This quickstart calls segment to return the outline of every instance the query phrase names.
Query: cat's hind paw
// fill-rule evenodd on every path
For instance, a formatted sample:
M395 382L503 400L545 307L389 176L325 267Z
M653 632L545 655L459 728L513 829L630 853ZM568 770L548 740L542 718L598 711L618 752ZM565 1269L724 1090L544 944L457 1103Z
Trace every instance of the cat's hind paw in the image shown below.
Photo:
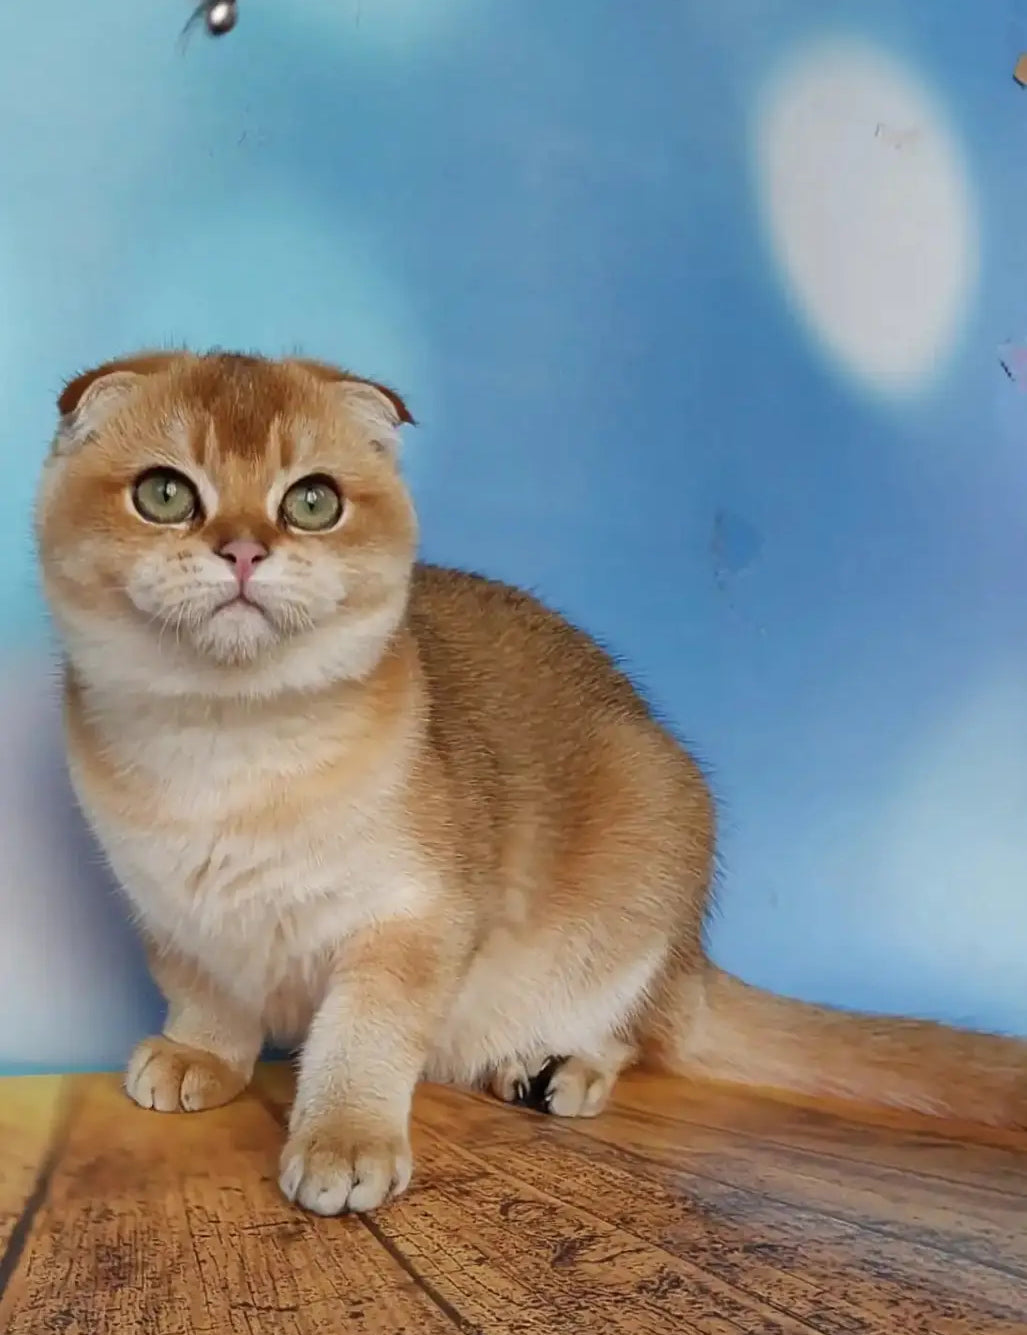
M512 1061L505 1063L494 1072L489 1084L492 1093L502 1101L537 1112L563 1117L594 1117L605 1107L615 1084L618 1071L605 1070L588 1058L547 1055L533 1062Z

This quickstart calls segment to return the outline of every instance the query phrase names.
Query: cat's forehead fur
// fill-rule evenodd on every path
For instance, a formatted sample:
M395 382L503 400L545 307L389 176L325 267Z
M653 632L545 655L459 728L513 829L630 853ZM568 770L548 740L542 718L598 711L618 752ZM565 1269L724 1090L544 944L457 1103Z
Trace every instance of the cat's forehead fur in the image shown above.
M186 361L153 385L149 404L141 397L138 408L163 409L186 431L191 455L203 466L230 461L248 462L265 459L270 447L281 455L275 462L281 467L290 467L294 449L293 436L300 419L316 419L324 408L316 387L285 367L237 355L216 355Z
M330 428L335 438L346 434L364 438L383 449L392 445L395 428L412 419L402 400L390 389L325 364L297 359L278 362L238 353L145 354L100 366L68 383L58 402L64 432L94 431L93 418L124 446L131 439L153 442L155 432L188 454L203 468L261 463L279 469L291 467L306 445ZM117 400L101 412L93 404L107 392Z

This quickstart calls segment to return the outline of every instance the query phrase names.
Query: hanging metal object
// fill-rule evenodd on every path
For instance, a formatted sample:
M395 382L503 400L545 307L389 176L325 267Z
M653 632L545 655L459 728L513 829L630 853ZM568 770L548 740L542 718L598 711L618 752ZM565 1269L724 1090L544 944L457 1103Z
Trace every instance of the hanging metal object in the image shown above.
M237 0L202 0L194 10L183 31L183 36L187 36L196 24L202 21L208 34L214 37L224 36L235 27L238 20L238 11Z
M238 17L236 0L209 0L205 5L205 20L208 33L213 36L223 36L235 27Z

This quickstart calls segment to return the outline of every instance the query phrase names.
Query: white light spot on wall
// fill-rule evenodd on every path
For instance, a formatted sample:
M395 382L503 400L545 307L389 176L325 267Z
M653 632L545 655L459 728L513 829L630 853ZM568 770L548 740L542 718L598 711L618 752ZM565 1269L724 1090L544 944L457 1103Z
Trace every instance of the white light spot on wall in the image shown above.
M940 108L911 72L870 46L852 41L823 43L807 49L774 78L755 110L754 134L760 198L773 248L796 302L813 333L842 365L880 392L901 396L924 388L951 351L975 285L977 270L977 231L974 206L959 148Z

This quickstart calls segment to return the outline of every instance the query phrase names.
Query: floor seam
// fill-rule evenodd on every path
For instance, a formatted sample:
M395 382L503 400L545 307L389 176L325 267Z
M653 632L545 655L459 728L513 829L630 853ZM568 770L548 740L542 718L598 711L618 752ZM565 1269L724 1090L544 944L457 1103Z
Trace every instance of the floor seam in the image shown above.
M464 1335L482 1335L482 1329L465 1318L435 1287L432 1283L419 1273L413 1264L373 1220L362 1213L358 1218L363 1226L395 1262L411 1279L447 1320Z
M77 1099L70 1091L63 1095L60 1108L55 1120L50 1144L40 1164L33 1187L19 1213L0 1258L0 1299L5 1295L13 1278L17 1273L35 1222L47 1199L55 1170L67 1144L74 1113L77 1109Z

